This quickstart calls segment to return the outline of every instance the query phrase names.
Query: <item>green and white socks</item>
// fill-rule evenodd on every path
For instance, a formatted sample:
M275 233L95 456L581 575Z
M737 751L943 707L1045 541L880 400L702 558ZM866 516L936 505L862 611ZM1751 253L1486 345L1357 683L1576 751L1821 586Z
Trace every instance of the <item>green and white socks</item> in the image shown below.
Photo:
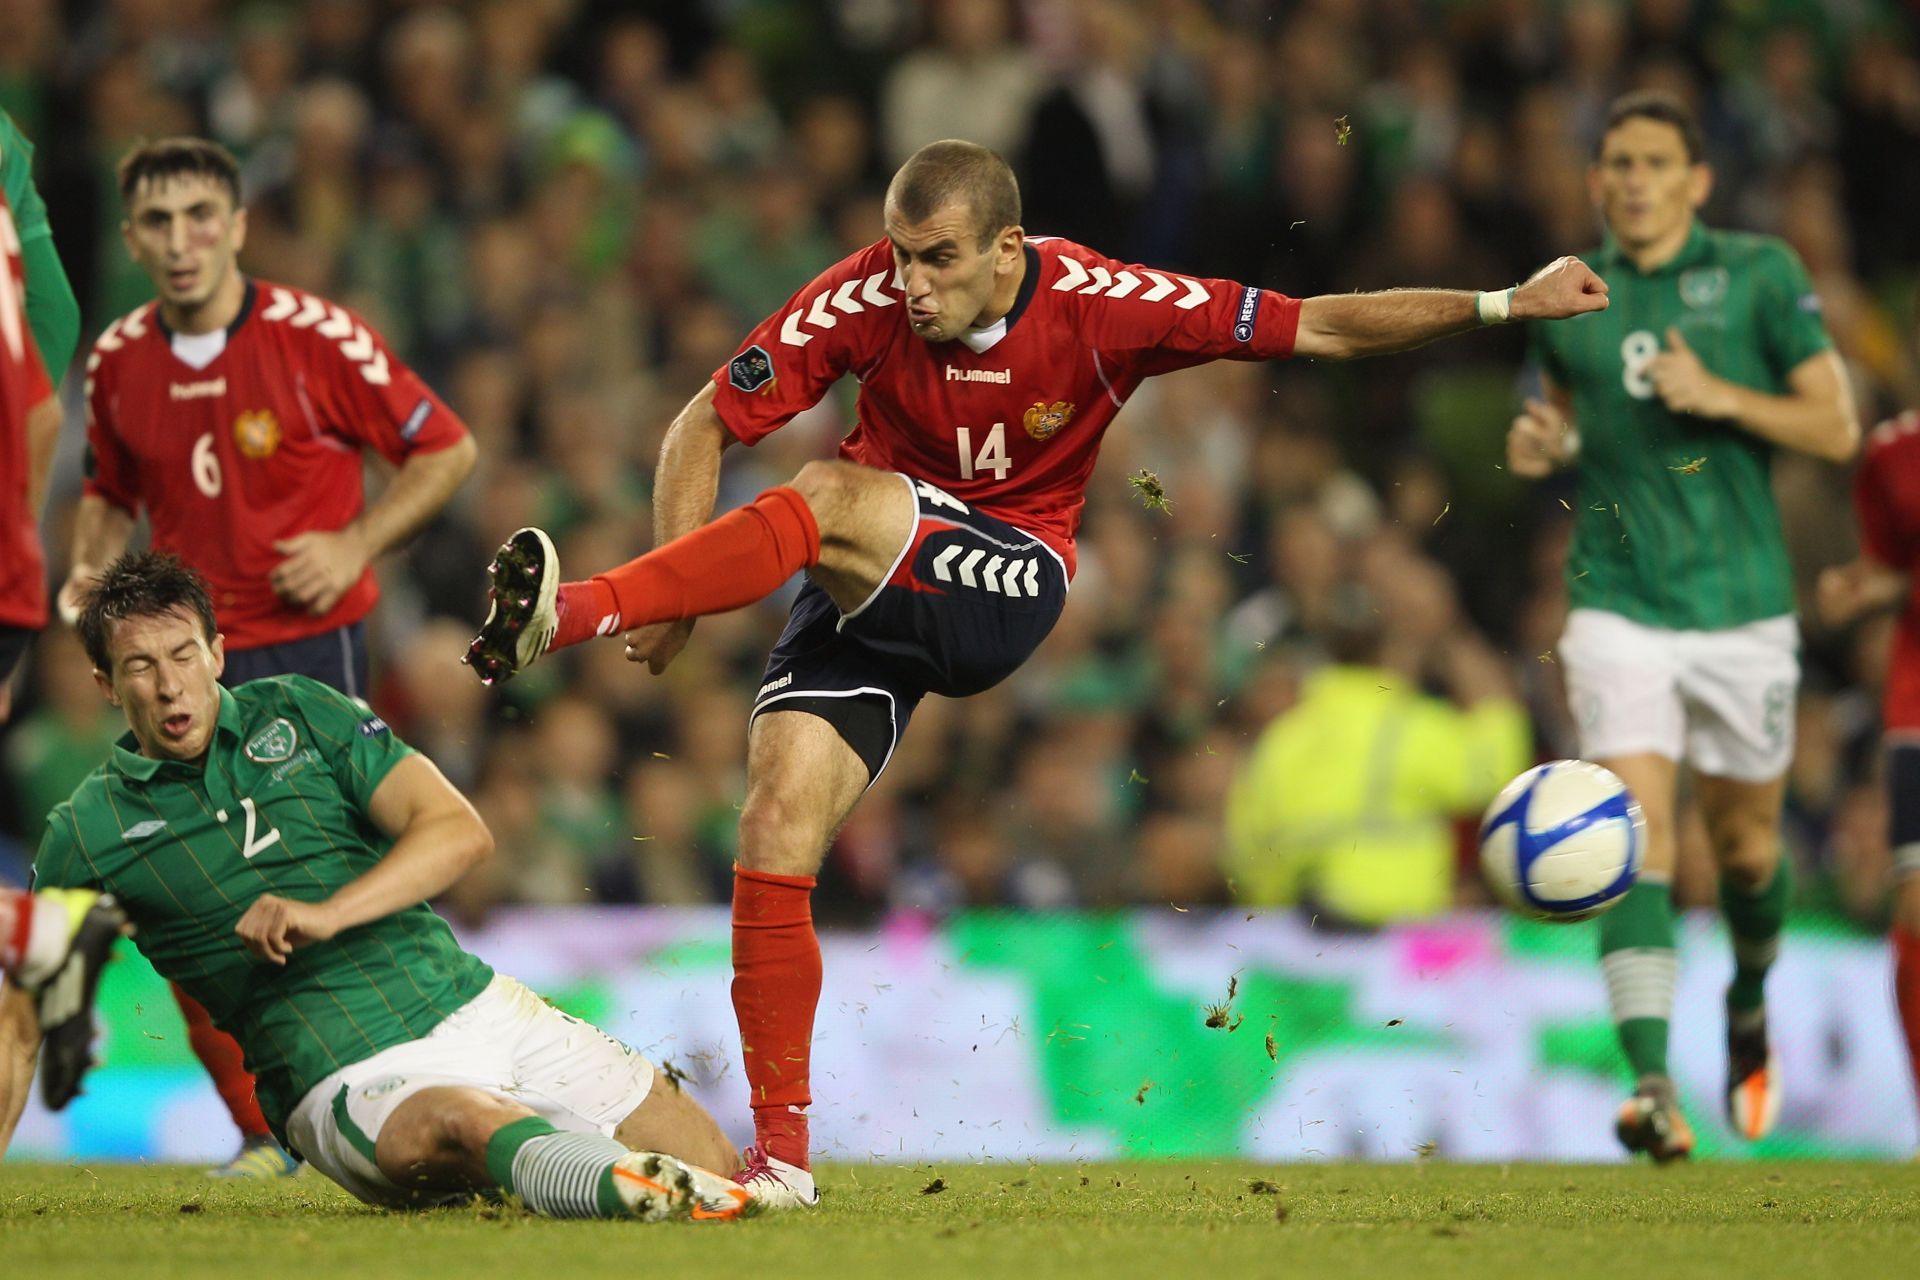
M1777 956L1791 891L1790 862L1783 852L1768 885L1754 893L1736 888L1723 878L1720 889L1720 902L1731 935L1735 965L1734 976L1726 997L1730 1020L1739 1021L1743 1015L1758 1016L1764 1007L1764 979Z
M1615 907L1600 917L1601 960L1610 1006L1623 1050L1639 1083L1667 1078L1667 1045L1677 974L1671 889L1667 883L1642 878Z
M561 1131L541 1117L530 1116L501 1127L488 1142L486 1162L493 1180L505 1191L518 1195L533 1213L556 1218L616 1218L629 1214L613 1172L615 1163L630 1152L623 1144L601 1135Z
M1624 1053L1639 1083L1664 1080L1668 1076L1667 1047L1677 973L1674 921L1669 884L1642 878L1617 906L1600 918L1601 960L1612 1014ZM1791 889L1791 873L1784 855L1766 887L1756 892L1743 891L1722 879L1721 903L1732 939L1735 967L1727 998L1729 1020L1758 1018L1764 1007L1764 980L1777 955Z

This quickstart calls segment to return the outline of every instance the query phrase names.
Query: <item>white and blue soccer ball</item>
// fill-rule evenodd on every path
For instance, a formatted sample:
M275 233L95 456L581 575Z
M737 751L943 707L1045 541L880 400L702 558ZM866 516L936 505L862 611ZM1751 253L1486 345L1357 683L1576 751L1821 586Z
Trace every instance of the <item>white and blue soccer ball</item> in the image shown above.
M1565 922L1584 920L1603 912L1627 893L1638 875L1644 854L1645 826L1641 809L1619 777L1596 763L1566 758L1539 765L1518 776L1503 789L1489 807L1479 835L1482 871L1499 900L1516 912L1538 919Z

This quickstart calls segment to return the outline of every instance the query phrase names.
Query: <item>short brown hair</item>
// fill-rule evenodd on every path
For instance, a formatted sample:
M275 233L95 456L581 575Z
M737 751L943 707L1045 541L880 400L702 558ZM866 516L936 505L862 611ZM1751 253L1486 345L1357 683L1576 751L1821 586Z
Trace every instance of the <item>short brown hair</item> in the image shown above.
M122 555L109 566L83 598L77 628L87 654L99 672L112 674L108 643L113 623L124 619L154 617L182 608L199 618L205 639L211 644L217 633L214 611L207 585L199 573L171 554L148 550Z
M1610 104L1604 125L1595 143L1594 154L1598 159L1608 134L1630 119L1643 118L1670 125L1679 131L1690 164L1704 163L1706 159L1704 135L1694 114L1682 100L1668 92L1656 90L1630 92L1616 99Z
M1008 163L994 151L970 142L950 139L929 143L918 150L899 168L890 183L885 200L907 220L920 223L951 204L964 202L975 217L979 248L984 250L1003 229L1021 223L1021 203L1017 181Z
M147 141L137 146L120 160L117 172L118 186L123 202L130 204L140 184L190 176L204 177L226 186L236 209L242 204L239 163L228 150L216 142L196 137L180 136Z

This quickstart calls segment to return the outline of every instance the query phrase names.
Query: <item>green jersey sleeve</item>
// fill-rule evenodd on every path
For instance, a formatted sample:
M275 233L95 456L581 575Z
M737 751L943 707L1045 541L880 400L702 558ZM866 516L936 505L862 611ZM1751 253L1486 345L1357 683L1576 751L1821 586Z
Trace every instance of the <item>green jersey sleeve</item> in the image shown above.
M64 889L89 887L96 881L91 868L84 856L76 837L71 808L62 804L49 814L47 826L33 863L32 886L36 889Z
M0 110L0 187L13 214L26 276L26 310L35 341L50 379L57 385L71 361L78 339L81 319L78 303L53 243L48 211L32 180L34 149L9 115Z
M393 767L414 752L381 718L364 706L331 687L302 675L283 677L343 795L362 813L368 812L372 796Z
M1808 358L1831 348L1832 343L1824 322L1820 299L1798 255L1784 242L1770 241L1755 259L1754 269L1761 282L1757 292L1759 329L1765 355L1775 374L1783 377Z

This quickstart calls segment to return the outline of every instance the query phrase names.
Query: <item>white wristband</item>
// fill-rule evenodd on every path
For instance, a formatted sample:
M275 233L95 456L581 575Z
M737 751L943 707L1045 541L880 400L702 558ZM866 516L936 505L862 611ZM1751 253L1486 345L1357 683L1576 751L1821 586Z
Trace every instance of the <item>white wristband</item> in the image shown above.
M1498 291L1481 292L1476 295L1476 311L1479 321L1483 325L1506 323L1510 317L1511 303L1517 286Z

